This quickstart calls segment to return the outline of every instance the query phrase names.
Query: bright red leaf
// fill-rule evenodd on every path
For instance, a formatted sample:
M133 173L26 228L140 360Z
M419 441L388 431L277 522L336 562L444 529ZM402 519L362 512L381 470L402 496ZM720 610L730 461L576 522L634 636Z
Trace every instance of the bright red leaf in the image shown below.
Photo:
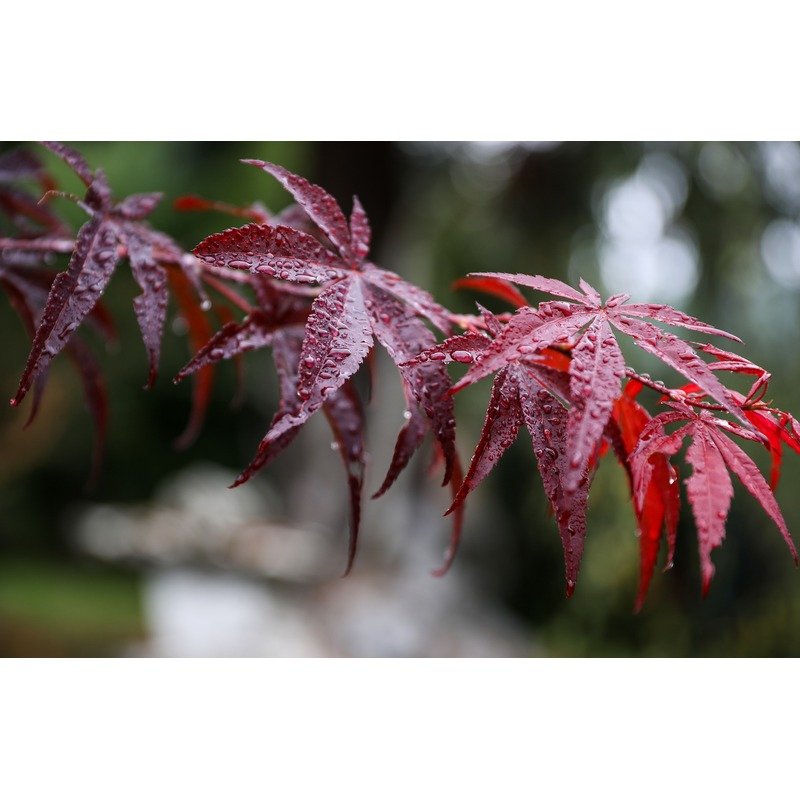
M656 454L671 456L677 452L686 436L692 436L692 443L687 452L687 460L693 468L692 474L685 480L688 496L697 526L704 595L708 590L715 569L710 556L713 549L719 546L724 538L726 521L733 491L727 471L733 472L776 524L796 562L797 553L789 531L769 486L750 457L721 431L738 435L745 439L759 441L755 434L739 426L713 416L708 410L702 410L698 413L687 405L671 402L674 411L664 413L654 418L645 428L640 438L640 444L630 459L638 496L643 498L653 477L652 456ZM676 422L684 422L683 427L672 433L665 433L664 426Z

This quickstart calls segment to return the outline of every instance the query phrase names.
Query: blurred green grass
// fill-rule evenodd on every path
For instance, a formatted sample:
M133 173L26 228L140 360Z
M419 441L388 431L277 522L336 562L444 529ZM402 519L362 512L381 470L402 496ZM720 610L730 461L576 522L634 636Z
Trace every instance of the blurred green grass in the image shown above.
M145 635L140 599L140 578L134 574L105 568L96 564L78 564L67 561L16 557L0 559L0 633L0 655L37 655L37 649L46 655L116 655L123 647ZM15 652L23 642L27 644L24 652Z

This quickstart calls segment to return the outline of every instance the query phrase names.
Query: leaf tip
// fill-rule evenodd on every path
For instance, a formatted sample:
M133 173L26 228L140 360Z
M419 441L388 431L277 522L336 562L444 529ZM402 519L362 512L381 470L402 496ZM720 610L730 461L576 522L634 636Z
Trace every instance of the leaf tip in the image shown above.
M445 576L449 570L452 564L454 555L455 555L451 548L448 548L444 556L444 563L439 567L431 571L430 573L433 577L440 578Z

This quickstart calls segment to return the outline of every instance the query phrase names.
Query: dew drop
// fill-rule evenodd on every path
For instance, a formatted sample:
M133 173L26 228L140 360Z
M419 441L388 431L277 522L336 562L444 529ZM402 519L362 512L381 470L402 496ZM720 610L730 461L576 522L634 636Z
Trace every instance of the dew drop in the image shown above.
M462 350L457 350L452 353L452 357L454 361L461 363L469 363L473 361L473 356L470 352Z

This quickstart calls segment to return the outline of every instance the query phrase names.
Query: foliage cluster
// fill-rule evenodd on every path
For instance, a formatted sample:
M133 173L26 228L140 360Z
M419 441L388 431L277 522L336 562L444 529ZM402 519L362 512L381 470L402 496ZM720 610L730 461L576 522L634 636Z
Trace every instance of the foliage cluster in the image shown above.
M506 300L515 311L496 315L479 306L476 314L456 314L439 305L429 293L370 260L371 224L356 197L349 218L326 191L277 165L262 161L245 161L279 181L295 202L276 215L258 203L244 209L188 195L175 204L184 211L218 210L247 222L208 237L189 252L146 222L162 195L147 192L115 201L102 169L92 170L80 153L60 143L44 144L71 167L86 189L80 197L59 192L37 156L21 149L0 158L0 208L10 230L0 241L0 283L33 340L12 406L32 394L29 422L35 418L52 360L64 349L80 374L97 432L95 470L99 465L107 419L107 400L101 368L81 332L90 327L109 340L115 337L114 323L100 300L119 263L127 261L141 292L133 301L148 361L147 387L157 379L161 343L171 295L189 329L195 353L174 380L194 379L193 408L180 444L187 447L199 433L210 396L215 365L258 348L271 348L280 388L280 403L255 455L232 485L240 485L274 460L318 410L327 418L346 473L351 512L348 572L356 555L366 459L363 401L356 375L363 368L369 381L377 342L397 365L407 408L386 475L373 497L386 493L430 432L434 443L434 464L453 491L451 540L438 574L446 572L458 548L465 499L488 474L524 426L530 435L537 466L563 545L568 596L576 586L584 546L588 495L600 457L612 452L626 473L637 522L641 560L637 608L644 600L664 542L667 568L672 565L681 497L676 456L689 436L685 458L692 471L684 481L698 536L704 594L715 572L710 553L723 542L733 488L732 472L775 523L797 562L797 553L774 495L784 445L800 453L800 423L765 400L771 376L765 369L728 350L679 338L654 323L738 341L737 337L665 305L632 303L623 293L605 299L583 279L579 289L541 275L475 273L458 283ZM493 374L493 384L483 429L465 476L456 449L453 394ZM628 367L616 336L621 333L685 379L672 388ZM46 202L58 195L74 199L90 218L72 237L69 226L29 189L33 183ZM735 439L758 443L769 451L772 467L769 483ZM720 380L729 373L750 378L747 392L735 392ZM639 399L643 390L652 390L664 409L652 416ZM558 297L531 305L516 285ZM58 273L51 265L55 254L70 254L67 270ZM467 371L454 385L447 368L450 363L466 365ZM438 342L433 329L447 337Z

